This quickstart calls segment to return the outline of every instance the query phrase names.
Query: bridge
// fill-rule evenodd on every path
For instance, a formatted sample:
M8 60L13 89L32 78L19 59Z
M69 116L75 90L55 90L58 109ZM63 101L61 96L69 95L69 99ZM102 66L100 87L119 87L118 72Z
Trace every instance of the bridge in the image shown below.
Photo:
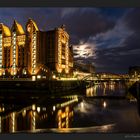
M115 82L120 81L127 81L130 79L126 77L117 76L119 77L115 77L111 76L113 77L109 76L99 77L98 75L94 74L90 74L88 75L87 75L80 80L85 81L89 82L87 81L92 82L93 81L98 83L99 82L107 82L111 81Z

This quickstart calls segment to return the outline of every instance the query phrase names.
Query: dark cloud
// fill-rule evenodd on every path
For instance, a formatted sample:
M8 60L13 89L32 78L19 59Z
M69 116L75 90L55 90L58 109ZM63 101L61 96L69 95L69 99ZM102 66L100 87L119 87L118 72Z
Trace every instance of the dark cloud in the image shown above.
M140 32L140 8L136 8L134 9L133 9L127 12L126 16L124 18L124 22L126 25L128 27L136 32Z
M127 73L128 71L128 67L134 65L140 65L140 25L140 9L128 9L121 18L118 19L119 22L116 23L115 27L110 30L110 32L107 32L104 34L103 35L97 34L94 39L91 39L91 42L95 43L95 45L97 45L96 55L97 57L96 58L92 57L87 59L87 61L91 61L90 62L95 64L96 68L96 70L102 72L106 71L108 72L123 73ZM83 61L86 62L85 58Z
M76 12L73 14L69 16L64 18L63 20L64 22L67 26L69 32L71 33L72 37L75 36L76 40L85 40L89 38L91 36L95 36L97 34L105 32L113 28L115 25L114 21L111 20L106 17L105 17L98 13L94 10L87 10L84 12L80 11ZM75 43L74 41L73 39L73 43Z

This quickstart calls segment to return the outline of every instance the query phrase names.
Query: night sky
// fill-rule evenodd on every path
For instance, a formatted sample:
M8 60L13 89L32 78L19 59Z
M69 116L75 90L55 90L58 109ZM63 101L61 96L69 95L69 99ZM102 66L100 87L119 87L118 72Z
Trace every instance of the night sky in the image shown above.
M0 8L0 22L1 22L11 27L14 19L24 26L28 19L31 18L36 21L38 26L39 26L40 30L49 30L62 25L62 24L66 24L66 29L70 35L70 42L73 46L74 52L74 56L76 61L87 63L91 63L96 66L96 71L99 72L125 73L127 73L129 66L136 65L140 65L140 8L81 8Z

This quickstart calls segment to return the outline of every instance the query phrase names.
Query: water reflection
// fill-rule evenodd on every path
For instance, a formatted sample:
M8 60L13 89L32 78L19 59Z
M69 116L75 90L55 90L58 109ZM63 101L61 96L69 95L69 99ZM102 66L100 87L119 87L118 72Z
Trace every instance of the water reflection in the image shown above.
M103 107L106 108L107 104L104 100L103 105Z
M125 95L125 85L120 82L101 82L96 84L92 87L88 88L86 95L90 97L96 96L96 98L88 98L84 96L70 95L57 98L52 97L48 98L49 97L45 98L38 102L34 102L27 104L1 103L0 106L0 133L6 133L27 132L31 132L35 133L40 132L58 132L62 133L69 132L118 132L121 128L122 132L126 132L122 130L128 130L132 128L132 125L134 130L139 130L140 122L137 116L135 107L135 102L130 103L125 99L102 97L103 96L120 96ZM97 98L97 96L101 96L101 98ZM124 128L125 124L127 126ZM130 128L129 126L130 123Z
M38 129L55 128L59 128L59 129L72 127L71 126L71 124L74 113L73 111L73 107L78 101L78 96L76 95L72 95L74 96L64 97L58 101L58 97L57 99L53 98L52 100L53 104L48 104L47 102L42 104L34 104L24 107L24 106L17 110L15 104L15 109L11 108L8 107L12 105L4 105L6 106L5 111L3 111L0 115L0 132L3 133L13 133L19 131L25 131L29 130L33 132L34 132Z
M124 96L126 88L124 83L119 82L115 82L111 81L112 82L101 82L97 84L95 82L94 86L89 86L91 87L87 88L86 92L86 96L88 97L99 96Z

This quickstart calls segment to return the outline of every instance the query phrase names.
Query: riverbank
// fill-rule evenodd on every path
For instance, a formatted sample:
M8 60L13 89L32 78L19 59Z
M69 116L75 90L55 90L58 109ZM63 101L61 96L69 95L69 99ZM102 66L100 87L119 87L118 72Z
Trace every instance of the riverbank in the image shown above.
M61 81L51 80L53 81L48 80L30 81L18 81L12 80L14 81L0 81L0 101L5 102L19 102L25 104L23 103L29 102L33 102L42 98L46 97L60 97L66 95L75 95L73 94L81 95L85 95L86 93L86 86L84 82L73 80L75 81L69 80L71 81Z

